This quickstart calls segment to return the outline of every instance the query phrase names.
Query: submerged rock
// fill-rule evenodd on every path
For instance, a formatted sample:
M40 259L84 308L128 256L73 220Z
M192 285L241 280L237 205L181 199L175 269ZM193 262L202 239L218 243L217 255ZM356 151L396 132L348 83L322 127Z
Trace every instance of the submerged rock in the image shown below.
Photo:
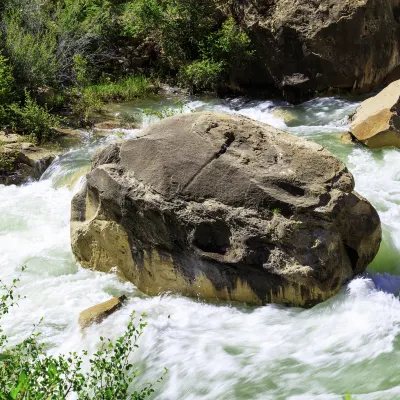
M350 129L352 135L359 141L372 148L379 148L389 146L393 146L400 147L400 80L392 83L377 95L363 102L353 117Z
M56 156L55 152L46 149L40 148L31 143L21 141L20 136L13 134L8 135L0 134L0 184L11 185L11 184L20 185L32 180L38 180L54 160Z
M107 147L96 156L85 185L72 201L71 230L73 252L82 266L108 272L117 269L143 292L153 295L168 291L209 299L214 298L260 304L273 302L299 306L309 306L325 300L337 293L345 282L364 271L378 251L381 239L381 228L378 214L369 202L354 192L354 180L344 164L321 146L244 117L210 113L195 113L172 117L150 127L135 139Z
M255 47L256 55L252 66L246 65L242 68L237 68L232 75L231 80L243 88L277 87L289 101L299 102L314 96L316 92L326 91L331 88L343 89L357 93L366 93L378 87L384 83L400 77L400 0L321 0L317 1L303 0L233 0L232 11L237 21L249 35Z
M95 323L99 323L101 322L110 315L119 310L127 299L125 295L120 297L116 297L105 302L94 306L84 311L80 314L78 322L82 329L87 327Z

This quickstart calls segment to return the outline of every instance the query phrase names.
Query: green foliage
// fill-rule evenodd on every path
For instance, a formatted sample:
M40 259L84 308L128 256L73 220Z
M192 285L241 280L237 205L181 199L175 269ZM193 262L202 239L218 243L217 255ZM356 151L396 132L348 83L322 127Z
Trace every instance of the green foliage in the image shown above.
M159 110L153 109L144 109L143 112L147 117L154 117L160 120L165 119L171 117L175 115L181 114L185 112L185 105L181 102L177 102L176 104L175 102L176 108L174 108L166 107ZM189 107L186 106L186 109L189 109L190 113L195 111Z
M0 56L0 104L3 105L9 103L13 95L14 85L14 78L12 74L12 69L9 63L8 64L8 59L1 55Z
M79 118L82 125L85 126L90 123L90 118L96 113L100 113L104 105L100 97L93 91L84 89L83 91L73 90L71 97L70 103L73 114L78 118Z
M22 106L16 103L10 105L10 111L14 127L22 133L30 135L33 140L39 143L43 143L51 140L55 136L56 132L54 128L58 127L61 121L61 118L55 115L50 113L47 107L41 107L30 95L26 90L25 95L25 101Z
M143 316L135 323L133 314L125 331L115 342L101 338L101 347L92 357L85 351L80 354L75 352L68 355L51 356L46 354L44 345L39 342L40 334L36 332L37 326L31 335L21 343L13 347L8 347L8 338L0 329L0 400L37 400L41 399L52 400L65 399L73 393L78 400L115 400L119 399L136 400L143 400L149 397L154 391L154 384L148 383L146 387L140 390L134 390L134 379L139 373L129 361L129 357L138 346L137 342L147 324L143 320ZM2 316L10 312L10 308L16 300L14 293L19 279L15 279L9 288L0 281L0 321ZM83 369L85 362L89 364L89 368Z
M73 70L75 74L75 80L78 87L82 87L87 86L90 82L88 75L89 75L88 70L88 62L81 54L77 54L73 56L73 64L74 62Z
M14 169L15 162L18 156L18 151L16 150L10 150L0 147L0 173L3 173L13 171ZM0 145L1 147L1 142Z
M273 211L273 215L280 215L281 213L281 209L279 208L274 208Z
M129 76L114 82L107 80L101 84L91 85L83 87L79 90L74 90L71 97L72 97L71 104L73 113L78 117L81 118L83 124L89 123L92 116L97 113L100 113L105 103L112 101L127 101L132 100L146 96L154 92L155 89L144 76L139 75L137 76Z
M34 90L43 86L51 86L56 84L57 80L58 64L56 56L57 45L56 36L52 30L45 30L37 33L33 33L26 30L17 16L13 16L6 24L5 31L5 49L10 61L13 66L15 76L19 84L24 87Z
M214 33L210 34L207 40L207 46L202 48L203 57L207 59L218 60L222 61L225 65L230 67L242 64L249 60L254 54L250 39L247 34L240 30L231 16L223 25L221 29Z
M204 90L215 90L222 79L222 75L224 71L224 66L223 62L215 62L208 59L203 60L194 62L185 67L181 69L179 78L181 83L189 88L193 91Z
M149 37L159 46L169 68L179 71L179 80L181 84L188 86L193 90L214 90L227 79L232 68L244 64L254 53L251 46L251 42L247 34L240 30L232 17L228 19L220 26L218 14L218 7L224 1L208 0L200 2L192 0L167 0L163 1L151 0L135 0L129 2L125 8L124 18L124 28L126 33L136 37L144 36Z
M84 92L89 93L99 98L102 102L117 101L128 101L144 97L154 91L147 79L141 75L132 75L113 82L109 80L102 84L92 85L84 88Z
M93 114L100 111L104 103L111 101L126 101L146 96L154 90L146 77L155 75L174 83L180 83L193 91L210 90L216 91L230 81L232 71L246 63L253 54L249 37L238 27L233 18L227 18L224 9L230 5L229 0L44 0L2 0L0 8L0 43L4 57L0 55L0 124L9 125L14 119L14 125L25 132L24 124L33 131L38 141L46 140L52 136L47 128L42 135L37 130L44 128L40 121L49 121L47 108L69 108L86 124ZM28 109L15 106L9 107L10 102L28 105ZM33 100L44 107L43 111L34 106ZM25 91L29 92L30 99L25 100ZM33 129L33 120L39 123L38 127ZM30 114L29 110L35 111L36 119Z

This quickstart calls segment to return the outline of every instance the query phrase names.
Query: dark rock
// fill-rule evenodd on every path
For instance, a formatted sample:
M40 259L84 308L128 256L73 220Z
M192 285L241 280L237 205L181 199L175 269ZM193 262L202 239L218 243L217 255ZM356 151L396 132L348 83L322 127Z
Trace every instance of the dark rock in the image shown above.
M319 92L324 92L331 88L345 89L354 93L366 93L378 87L389 80L399 79L400 63L400 25L399 20L400 0L365 0L359 1L337 0L233 0L233 11L234 17L249 35L256 49L256 57L252 65L247 65L242 69L238 68L233 72L231 80L245 91L275 88L289 101L298 102L314 96Z

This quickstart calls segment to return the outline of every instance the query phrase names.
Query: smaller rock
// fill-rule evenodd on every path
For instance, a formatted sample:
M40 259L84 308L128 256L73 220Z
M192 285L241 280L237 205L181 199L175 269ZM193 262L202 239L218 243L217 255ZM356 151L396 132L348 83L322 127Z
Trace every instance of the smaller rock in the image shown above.
M10 185L13 184L18 185L26 183L32 180L38 180L54 160L57 155L61 153L61 150L49 149L37 146L32 143L24 141L27 137L15 134L7 134L0 131L0 184Z
M353 117L350 129L351 134L359 141L371 148L379 148L391 146L400 147L400 80L394 82L387 87L376 96L364 101L358 109Z
M137 129L138 127L136 124L132 123L125 122L117 119L113 120L108 120L96 123L94 126L95 129L101 131L109 130L122 129Z
M340 136L340 140L344 143L346 144L350 144L354 142L355 140L354 136L352 136L350 132L345 132Z
M78 322L82 329L86 328L94 323L99 323L101 322L110 315L119 310L127 299L125 295L113 298L103 303L94 306L88 309L81 312Z
M283 119L285 123L289 123L287 124L294 123L298 119L298 115L296 115L295 111L291 109L287 108L277 108L272 111L272 113L275 117Z

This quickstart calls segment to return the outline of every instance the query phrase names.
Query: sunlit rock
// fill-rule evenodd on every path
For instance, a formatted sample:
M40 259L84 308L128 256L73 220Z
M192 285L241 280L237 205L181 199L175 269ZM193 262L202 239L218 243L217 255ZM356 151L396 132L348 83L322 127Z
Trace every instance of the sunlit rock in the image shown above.
M377 95L363 102L354 115L350 129L353 136L359 141L372 148L379 148L389 146L400 147L400 79L391 84Z
M120 297L116 297L105 302L94 306L84 311L80 314L78 322L81 328L85 328L95 323L99 323L112 314L119 310L127 299L125 295Z
M55 159L57 152L50 150L38 147L31 143L21 141L20 136L13 134L6 135L0 132L0 184L4 184L8 185L13 184L19 185L32 180L38 180L45 171Z
M72 249L77 259L85 267L107 272L117 270L144 292L153 296L168 291L206 299L215 298L261 305L272 302L298 306L309 306L324 301L338 292L344 283L363 272L376 255L381 241L381 228L378 214L369 202L354 192L354 179L343 163L321 146L244 117L225 114L193 113L172 117L152 126L135 139L109 146L95 156L85 187L73 198L71 222Z

